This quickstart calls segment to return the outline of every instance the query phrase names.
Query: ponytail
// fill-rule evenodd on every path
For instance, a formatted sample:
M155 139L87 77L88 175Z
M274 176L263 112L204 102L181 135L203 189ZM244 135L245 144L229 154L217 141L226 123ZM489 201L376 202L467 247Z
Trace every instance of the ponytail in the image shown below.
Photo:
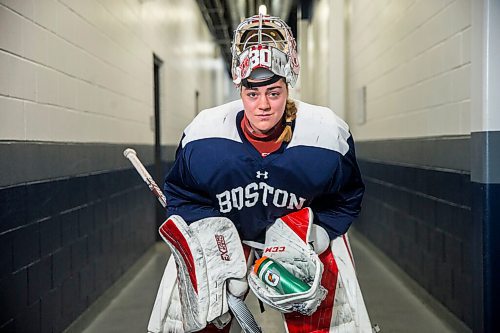
M296 118L297 109L294 101L290 99L287 99L285 110L285 127L283 131L276 141L277 142L290 142L292 137L292 123Z

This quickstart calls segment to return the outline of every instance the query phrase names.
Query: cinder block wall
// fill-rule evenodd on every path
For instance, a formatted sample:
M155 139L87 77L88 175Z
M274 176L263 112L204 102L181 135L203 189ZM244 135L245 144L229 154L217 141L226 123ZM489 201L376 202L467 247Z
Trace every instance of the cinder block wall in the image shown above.
M431 294L469 326L473 326L473 311L469 310L480 291L473 283L474 269L472 264L475 254L482 253L473 237L481 233L481 224L473 222L471 211L472 201L470 174L471 90L471 0L445 0L441 1L411 0L392 1L384 0L321 0L316 3L311 21L299 25L303 28L301 32L302 76L301 97L314 103L330 106L349 123L356 142L357 154L366 188L362 214L354 226L378 246ZM337 27L328 21L340 11L345 24ZM345 97L337 96L338 80L344 81ZM345 68L336 66L337 71L332 73L332 66L345 58ZM345 49L328 47L345 44Z
M471 2L467 0L443 1L382 1L352 1L348 23L349 37L348 76L348 117L351 128L358 142L358 155L367 190L362 215L355 225L430 293L468 326L473 327L473 313L470 309L478 290L473 287L473 262L475 253L474 236L480 233L480 225L473 222L471 211L472 202L470 174L471 74ZM363 87L365 91L364 102L362 92Z
M222 102L226 78L225 71L195 1L182 1L28 0L18 1L0 0L0 310L0 332L61 332L117 279L156 239L155 200L122 154L124 147L135 147L147 168L152 169L154 145L153 53L163 61L160 71L161 142L163 151L169 153L177 143L184 128L196 113L195 91L199 91L199 109ZM163 162L168 162L172 154L163 154Z
M348 41L349 45L348 72L349 90L349 118L352 129L358 140L367 140L458 135L470 135L470 129L471 3L467 0L425 1L363 1L352 1L348 25L349 33ZM360 122L362 109L359 98L361 87L366 87L366 122Z
M93 174L84 174L13 185L0 188L0 218L2 222L0 229L1 258L0 275L0 297L2 306L0 331L11 332L60 332L66 327L124 273L127 269L155 241L155 200L148 193L132 169L109 170ZM64 158L59 158L59 162L72 163ZM97 147L91 147L92 155Z

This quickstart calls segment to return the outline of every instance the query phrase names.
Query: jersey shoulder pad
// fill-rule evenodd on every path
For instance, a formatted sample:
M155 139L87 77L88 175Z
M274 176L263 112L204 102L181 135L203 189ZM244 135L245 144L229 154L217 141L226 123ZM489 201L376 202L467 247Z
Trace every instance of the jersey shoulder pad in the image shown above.
M346 122L339 117L335 112L328 108L310 104L296 100L297 114L293 137L287 148L298 146L309 146L327 149L336 151L345 156L349 148L347 141L350 136L349 128Z
M236 119L237 114L244 108L241 100L237 100L219 106L201 111L193 120L184 131L184 137L182 140L182 147L193 141L211 138L222 138L239 142L242 142L237 130Z

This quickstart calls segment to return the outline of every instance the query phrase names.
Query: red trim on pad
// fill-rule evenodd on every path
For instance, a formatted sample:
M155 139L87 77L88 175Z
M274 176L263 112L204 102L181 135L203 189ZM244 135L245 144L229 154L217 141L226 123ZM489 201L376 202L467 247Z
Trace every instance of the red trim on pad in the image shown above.
M197 281L195 268L194 259L187 241L182 232L178 229L173 220L169 219L161 225L159 231L163 237L169 241L172 246L174 246L182 257L188 271L190 279L196 293L198 293L197 286Z
M280 218L306 243L307 234L309 223L309 208L304 208L300 210L286 215Z

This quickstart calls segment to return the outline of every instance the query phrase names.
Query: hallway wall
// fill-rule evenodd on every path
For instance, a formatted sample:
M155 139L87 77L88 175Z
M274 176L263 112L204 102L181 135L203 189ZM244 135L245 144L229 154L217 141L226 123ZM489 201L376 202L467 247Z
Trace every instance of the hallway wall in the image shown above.
M348 81L351 128L359 140L364 140L470 134L471 5L468 0L427 1L400 1L394 2L382 1L352 1L350 7L350 18L348 23L349 37ZM361 117L362 108L359 98L362 87L366 87L366 117Z
M168 162L184 128L197 112L196 107L205 108L224 101L227 83L225 69L195 1L24 0L20 1L0 0L0 157L0 309L0 331L19 332L60 332L105 291L156 240L155 200L122 154L125 147L134 146L146 166L152 171L154 144L153 73L153 53L163 61L160 71L161 140L164 152L163 161ZM194 97L199 90L199 100L197 106Z
M479 306L477 298L481 287L474 283L475 270L474 259L481 251L477 238L481 231L480 223L474 223L471 212L472 202L470 137L471 129L471 0L445 0L437 1L415 0L394 1L382 0L357 0L353 1L321 0L316 2L311 20L302 22L299 43L301 47L302 73L301 98L311 102L329 106L348 122L356 142L357 154L366 189L361 216L353 225L387 254L413 278L469 327L473 327L474 320L471 305ZM337 96L337 89L345 89L345 96ZM335 86L339 81L344 85L340 88ZM332 22L340 19L344 25ZM340 60L345 67L336 65Z
M349 43L349 113L353 131L360 142L358 152L367 188L363 213L357 226L410 275L470 327L474 326L474 316L470 308L474 306L473 269L473 259L478 252L474 239L481 227L473 222L471 211L472 201L470 178L470 128L471 6L470 1L444 1L352 2Z
M479 289L473 287L474 256L478 251L475 237L480 231L480 226L473 222L471 211L472 203L470 173L471 73L471 2L466 0L446 1L352 1L349 8L348 31L348 118L353 132L358 141L358 154L367 190L362 214L356 226L375 243L431 294L471 328L474 324L473 313L470 308Z

